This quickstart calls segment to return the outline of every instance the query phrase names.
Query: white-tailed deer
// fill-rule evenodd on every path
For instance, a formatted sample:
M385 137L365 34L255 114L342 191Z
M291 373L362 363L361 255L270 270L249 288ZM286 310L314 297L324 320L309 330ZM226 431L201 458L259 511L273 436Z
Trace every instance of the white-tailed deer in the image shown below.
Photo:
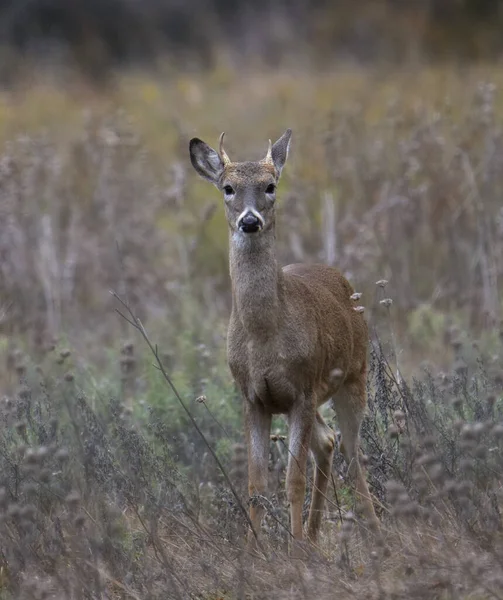
M228 333L228 361L232 374L244 397L250 497L266 493L271 420L274 414L287 414L289 429L289 458L286 482L288 500L290 504L291 529L295 540L303 540L302 511L306 485L306 466L309 447L313 454L316 466L308 526L308 537L315 542L319 529L332 465L335 437L317 409L332 397L342 436L341 447L356 485L357 496L372 527L379 528L364 474L359 461L359 430L366 406L366 369L368 334L366 322L361 312L355 310L352 287L339 271L329 266L295 264L280 268L277 263L275 243L275 210L276 188L288 154L291 130L287 130L273 146L270 141L266 158L256 162L231 162L224 149L222 133L218 152L196 137L190 143L191 162L198 174L215 185L223 193L230 240L230 274L232 282L232 311ZM250 517L254 530L259 531L264 509L260 502L251 503ZM252 546L255 539L251 531L249 539Z

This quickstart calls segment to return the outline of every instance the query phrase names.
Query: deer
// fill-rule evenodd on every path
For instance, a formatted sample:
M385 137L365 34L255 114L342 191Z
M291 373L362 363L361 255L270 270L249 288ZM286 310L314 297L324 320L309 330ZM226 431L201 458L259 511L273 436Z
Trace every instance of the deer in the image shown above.
M356 497L372 531L379 532L379 525L360 458L360 429L366 408L366 388L368 333L367 323L360 308L354 306L354 290L342 273L334 267L321 264L291 264L282 268L278 265L276 249L276 191L288 156L292 131L288 129L273 145L270 140L266 156L259 161L231 162L224 148L224 132L220 135L219 152L198 138L193 138L189 145L191 164L201 177L216 186L223 196L229 235L229 262L232 293L232 306L227 335L227 359L232 376L244 399L244 417L248 462L248 490L250 497L248 547L255 550L265 509L263 503L252 501L266 495L271 423L274 414L286 415L289 433L286 495L289 506L293 556L304 546L302 510L306 492L306 467L310 449L314 460L314 479L307 525L307 539L317 544L337 437L318 411L321 406L331 400L337 416L341 438L339 446L348 466L348 472L355 485Z

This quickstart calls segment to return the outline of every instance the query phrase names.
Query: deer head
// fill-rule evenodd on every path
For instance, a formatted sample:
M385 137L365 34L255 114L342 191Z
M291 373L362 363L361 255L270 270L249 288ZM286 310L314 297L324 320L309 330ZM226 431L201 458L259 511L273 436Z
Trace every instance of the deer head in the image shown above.
M271 229L274 225L276 187L287 158L292 130L288 129L273 145L269 139L269 146L266 156L261 161L231 162L223 147L224 132L220 137L219 153L197 137L190 140L190 156L192 164L200 176L212 183L223 193L227 220L231 231L246 235L256 235Z

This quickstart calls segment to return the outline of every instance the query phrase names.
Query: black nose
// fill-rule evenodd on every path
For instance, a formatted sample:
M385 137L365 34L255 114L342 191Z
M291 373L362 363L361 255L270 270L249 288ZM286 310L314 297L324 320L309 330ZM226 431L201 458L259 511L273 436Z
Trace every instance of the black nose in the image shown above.
M260 227L260 221L258 217L251 212L247 212L240 220L239 225L240 230L246 233L253 233L258 231Z

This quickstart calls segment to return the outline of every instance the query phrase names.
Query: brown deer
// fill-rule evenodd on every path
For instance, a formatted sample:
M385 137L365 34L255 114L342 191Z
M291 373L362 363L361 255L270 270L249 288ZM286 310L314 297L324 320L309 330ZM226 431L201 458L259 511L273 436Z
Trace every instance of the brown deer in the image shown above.
M332 398L342 436L341 448L356 484L357 496L373 529L378 529L378 522L359 458L359 430L366 406L366 370L368 335L367 325L361 311L355 310L352 287L339 271L329 266L296 264L280 268L277 263L275 233L275 205L277 185L288 155L291 133L289 128L273 146L270 141L266 158L256 162L231 162L224 149L222 133L218 152L196 137L190 141L191 162L198 174L213 184L223 193L230 240L230 273L232 284L232 310L228 331L227 348L230 370L244 397L250 496L264 495L267 485L271 419L273 414L286 414L289 427L289 459L286 478L287 498L290 504L291 530L295 541L303 540L302 509L305 496L307 455L310 447L316 466L307 530L309 539L316 542L331 470L335 439L334 433L321 417L318 408ZM250 547L255 545L254 533L259 531L264 509L260 502L251 502L250 519L254 529L249 536Z

